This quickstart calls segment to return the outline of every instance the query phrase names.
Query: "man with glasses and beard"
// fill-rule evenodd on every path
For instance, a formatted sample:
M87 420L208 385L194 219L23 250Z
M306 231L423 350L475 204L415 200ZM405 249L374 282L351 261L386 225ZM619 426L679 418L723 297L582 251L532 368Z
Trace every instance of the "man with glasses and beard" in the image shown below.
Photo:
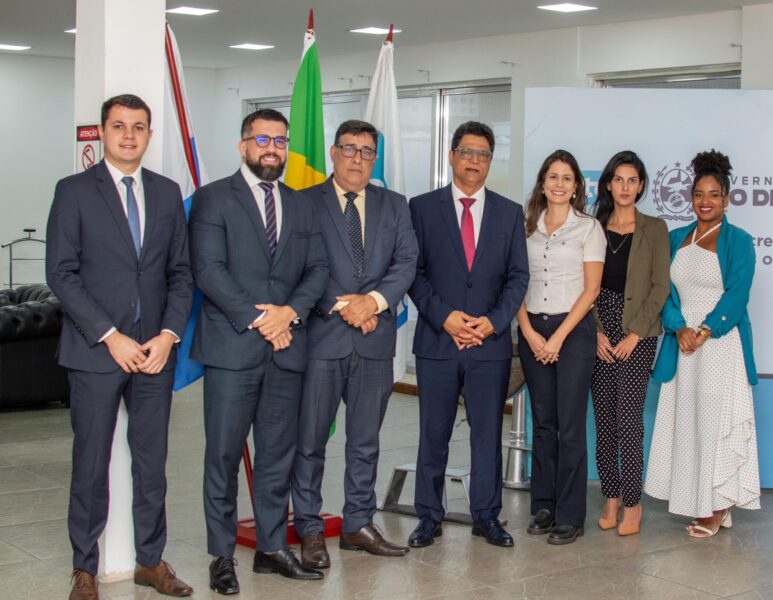
M253 570L258 573L276 572L293 579L321 579L322 573L302 566L288 547L286 539L287 509L306 354L306 319L327 286L328 260L319 227L309 198L279 182L287 157L287 119L273 109L260 109L245 117L238 146L243 162L236 174L200 188L194 196L190 216L191 257L195 280L204 297L190 356L205 365L204 390L205 437L204 504L209 552L214 558L210 566L210 587L220 594L236 594L239 590L233 555L236 540L238 471L245 441L252 427L254 440L253 505L257 536Z

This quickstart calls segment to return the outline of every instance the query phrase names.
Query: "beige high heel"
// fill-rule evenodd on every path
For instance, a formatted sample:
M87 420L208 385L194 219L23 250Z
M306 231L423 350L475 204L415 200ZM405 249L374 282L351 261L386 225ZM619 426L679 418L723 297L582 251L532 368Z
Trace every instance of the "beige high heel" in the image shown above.
M692 524L688 527L688 535L695 538L705 538L712 537L717 534L720 528L732 528L732 518L730 508L724 510L724 513L719 523L714 530L709 529L709 528L696 523ZM696 536L696 532L700 534Z
M606 518L603 512L601 516L598 520L599 527L603 530L608 530L616 527L618 523L621 510L622 512L623 506L622 499L618 499L620 503L617 510L612 518Z
M642 514L642 509L641 504L638 504L634 507L630 507L631 509L636 508L637 515L634 521L627 521L625 518L625 511L623 519L618 528L618 534L621 536L633 535L639 533Z

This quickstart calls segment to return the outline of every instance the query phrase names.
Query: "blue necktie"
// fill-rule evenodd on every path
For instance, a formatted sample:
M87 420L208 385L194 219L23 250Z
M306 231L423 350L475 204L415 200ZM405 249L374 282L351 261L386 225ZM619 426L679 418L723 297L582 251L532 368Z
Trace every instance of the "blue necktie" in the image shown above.
M127 200L127 215L129 226L137 255L139 259L141 248L141 241L140 226L139 211L135 195L133 189L134 178L130 176L126 176L122 180L126 187L127 192L126 196Z
M267 240L272 259L277 247L277 226L275 205L275 201L273 191L273 183L264 182L260 182L259 186L264 190L265 217L265 225Z
M130 176L122 177L122 183L126 185L127 215L129 226L134 244L137 257L139 260L141 248L140 222L138 205L136 199L133 188L134 178ZM140 301L138 297L136 304L135 318L134 323L140 320Z
M364 250L363 246L361 222L359 212L354 204L354 200L357 198L357 194L353 192L348 192L343 195L348 200L344 211L344 215L348 234L358 272L358 274L362 274L364 267Z

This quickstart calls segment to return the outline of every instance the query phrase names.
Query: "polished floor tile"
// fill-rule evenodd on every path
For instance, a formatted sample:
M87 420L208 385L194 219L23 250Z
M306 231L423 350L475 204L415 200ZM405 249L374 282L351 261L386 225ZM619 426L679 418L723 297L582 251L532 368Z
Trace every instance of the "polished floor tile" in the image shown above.
M706 541L689 538L684 528L688 519L668 514L665 502L643 498L644 516L641 535L622 538L613 531L602 532L595 523L604 501L597 482L589 483L586 534L574 544L561 547L549 546L543 537L526 534L529 517L529 492L504 490L502 516L515 540L515 548L498 548L471 534L469 525L445 524L443 534L432 547L414 549L405 557L391 559L338 549L337 539L328 539L332 565L319 582L298 582L273 574L254 574L251 569L254 551L243 547L235 549L243 598L290 600L326 599L359 600L443 599L448 600L706 600L719 597L737 600L773 600L773 494L763 494L761 511L734 511L734 527ZM70 470L71 436L68 411L57 406L49 409L0 413L0 600L58 600L68 597L72 562L66 523ZM168 541L165 556L181 578L195 588L194 600L220 598L208 586L208 557L201 488L204 445L200 382L174 396L168 464ZM382 431L377 493L382 499L394 467L416 461L419 407L415 397L393 394ZM343 475L345 464L345 410L342 404L336 421L337 431L328 444L323 492L324 510L340 515L344 500ZM460 409L449 446L449 467L470 467L469 428ZM374 520L390 540L404 544L418 521L414 517L378 512ZM99 585L104 600L156 600L161 596L128 580ZM457 482L447 482L448 510L467 512L464 488ZM250 517L252 510L243 471L240 475L239 515ZM412 505L415 477L409 473L400 502Z

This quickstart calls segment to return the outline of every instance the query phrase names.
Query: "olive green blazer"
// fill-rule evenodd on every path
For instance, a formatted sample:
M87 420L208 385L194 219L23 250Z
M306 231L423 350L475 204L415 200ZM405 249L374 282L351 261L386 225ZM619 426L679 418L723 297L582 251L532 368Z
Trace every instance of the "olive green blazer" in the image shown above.
M625 335L632 331L642 338L658 336L662 333L661 312L670 291L670 250L668 229L664 221L658 218L645 215L636 210L635 229L628 261L622 321L622 327ZM597 307L594 305L593 312L598 331L604 331L598 316Z

